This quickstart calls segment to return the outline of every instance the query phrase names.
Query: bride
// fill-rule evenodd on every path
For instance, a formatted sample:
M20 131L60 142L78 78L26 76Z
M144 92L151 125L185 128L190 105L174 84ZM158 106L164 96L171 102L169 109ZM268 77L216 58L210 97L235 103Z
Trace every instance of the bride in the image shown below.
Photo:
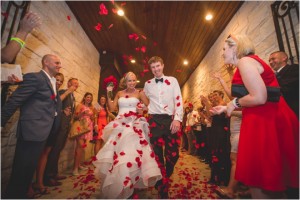
M162 178L161 172L155 159L155 154L150 146L149 137L149 126L145 118L138 114L137 111L142 111L142 107L140 105L140 100L147 106L149 102L144 93L135 89L137 77L133 72L128 72L120 82L120 86L126 87L126 89L118 92L115 97L113 103L108 94L108 106L110 110L114 110L118 105L119 109L119 113L115 120L110 122L103 130L103 135L102 137L105 143L102 149L96 155L97 160L92 163L95 165L95 176L101 180L101 197L113 199L118 198L128 198L133 194L134 188L145 188L154 186L156 182ZM107 86L107 92L112 91L113 86Z

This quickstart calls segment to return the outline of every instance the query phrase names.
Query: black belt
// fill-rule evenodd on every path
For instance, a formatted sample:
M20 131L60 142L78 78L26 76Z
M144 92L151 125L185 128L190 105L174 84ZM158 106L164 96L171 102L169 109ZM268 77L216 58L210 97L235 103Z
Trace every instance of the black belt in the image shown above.
M163 114L149 114L149 116L158 117L173 117L173 115Z

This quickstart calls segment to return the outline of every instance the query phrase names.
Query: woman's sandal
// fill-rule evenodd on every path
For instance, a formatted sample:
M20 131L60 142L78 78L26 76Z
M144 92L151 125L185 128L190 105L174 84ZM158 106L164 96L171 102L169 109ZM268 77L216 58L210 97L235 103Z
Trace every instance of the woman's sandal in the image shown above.
M246 199L251 198L251 195L250 190L245 190L247 191L242 191L238 192L238 196L241 198L248 198Z
M50 193L46 187L40 187L36 185L33 184L32 187L35 193L35 195L42 195L49 194Z
M226 190L219 187L218 186L215 190L215 193L223 199L233 199L237 197L233 194L230 194L226 192Z

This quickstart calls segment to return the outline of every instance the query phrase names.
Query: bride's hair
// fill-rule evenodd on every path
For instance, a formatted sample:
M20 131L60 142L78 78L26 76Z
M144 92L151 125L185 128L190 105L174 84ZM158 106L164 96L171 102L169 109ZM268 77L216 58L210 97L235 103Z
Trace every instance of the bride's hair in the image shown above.
M119 85L119 87L123 89L124 88L126 88L126 83L129 77L132 76L137 76L132 72L131 71L127 73L121 78Z

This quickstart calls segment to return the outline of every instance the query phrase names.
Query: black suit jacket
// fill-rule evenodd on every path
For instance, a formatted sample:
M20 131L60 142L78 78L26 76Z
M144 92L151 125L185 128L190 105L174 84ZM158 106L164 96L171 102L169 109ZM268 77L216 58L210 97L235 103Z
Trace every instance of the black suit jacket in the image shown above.
M51 83L45 72L41 71L37 73L29 73L23 76L23 81L12 95L4 106L1 111L1 126L3 127L10 118L20 106L20 118L18 123L17 136L22 138L27 141L45 141L50 133L51 129L55 127L52 126L58 125L57 120L59 120L61 112L61 101L58 94L55 96ZM57 113L57 116L54 114Z
M299 119L299 65L295 64L291 65L287 65L281 69L279 73L277 75L277 79L281 88L281 91L283 96L287 103L290 107L296 114Z

